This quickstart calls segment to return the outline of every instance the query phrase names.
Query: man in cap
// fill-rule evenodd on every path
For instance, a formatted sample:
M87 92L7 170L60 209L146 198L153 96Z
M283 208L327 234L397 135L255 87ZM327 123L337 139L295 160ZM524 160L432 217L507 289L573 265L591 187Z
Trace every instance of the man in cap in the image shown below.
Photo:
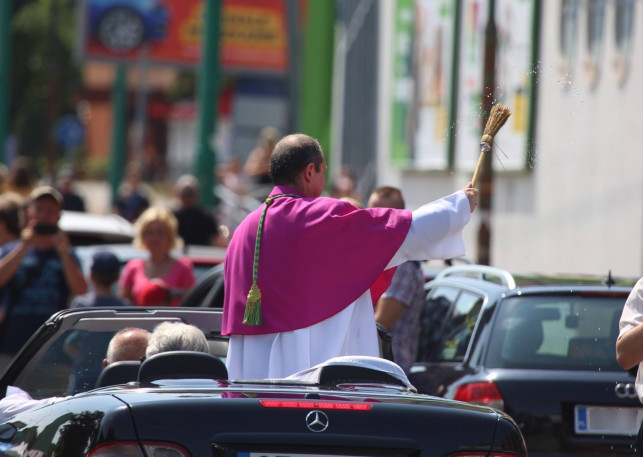
M121 265L116 255L111 252L101 250L93 254L90 269L90 273L89 278L93 289L87 294L78 296L73 299L70 306L71 308L82 307L93 307L98 306L105 307L122 306L126 304L115 295L114 285L120 276Z
M224 265L225 294L222 333L231 337L226 361L231 379L252 378L256 379L285 377L337 356L348 355L379 356L379 349L370 287L382 271L410 260L439 259L463 256L465 251L461 233L477 203L477 190L470 185L451 195L423 206L414 212L389 208L359 209L349 203L332 198L320 197L325 185L326 166L322 149L316 140L304 134L288 135L277 143L270 160L270 172L275 186L265 204L249 215L235 231L228 248Z
M54 313L68 307L71 296L87 293L87 284L78 259L70 246L68 237L58 226L62 204L62 195L51 186L39 186L34 189L28 197L27 204L25 226L21 232L21 241L0 260L0 287L3 287L8 308L1 331L0 353L15 354L32 334Z

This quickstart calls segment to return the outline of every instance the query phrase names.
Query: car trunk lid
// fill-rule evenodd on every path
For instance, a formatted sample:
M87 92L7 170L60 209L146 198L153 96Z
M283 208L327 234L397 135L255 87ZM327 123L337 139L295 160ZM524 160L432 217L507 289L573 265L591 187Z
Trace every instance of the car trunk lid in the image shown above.
M634 380L628 373L583 371L543 370L499 370L490 371L490 377L504 401L505 411L517 422L525 437L530 454L535 455L541 452L575 451L582 452L591 450L604 453L632 452L632 446L638 426L643 415L643 409L634 390Z

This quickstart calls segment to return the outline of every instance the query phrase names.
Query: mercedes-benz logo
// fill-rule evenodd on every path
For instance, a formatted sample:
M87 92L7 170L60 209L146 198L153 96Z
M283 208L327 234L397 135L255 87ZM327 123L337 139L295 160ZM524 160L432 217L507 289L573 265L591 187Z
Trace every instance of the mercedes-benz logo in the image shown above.
M328 428L329 422L328 416L324 412L317 410L313 410L308 413L306 417L306 424L309 429L313 432L323 432Z
M637 393L634 384L630 383L617 383L614 389L615 394L619 398L637 398Z

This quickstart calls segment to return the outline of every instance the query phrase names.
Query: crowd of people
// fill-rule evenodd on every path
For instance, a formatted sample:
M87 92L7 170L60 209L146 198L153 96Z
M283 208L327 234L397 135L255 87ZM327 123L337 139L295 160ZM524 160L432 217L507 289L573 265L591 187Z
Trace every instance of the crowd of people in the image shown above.
M4 173L0 172L0 306L0 370L4 368L32 334L53 314L68 307L117 306L177 306L183 296L195 283L194 269L190 260L174 253L185 244L220 245L218 225L214 214L199 206L199 182L191 175L182 176L175 183L175 205L156 205L150 197L149 186L143 182L140 167L128 166L113 211L134 223L135 233L134 245L147 252L145 258L130 260L124 267L114 253L102 248L93 256L87 278L68 236L58 225L63 211L86 211L84 199L75 188L71 168L62 167L54 186L38 182L28 161L20 158Z
M201 191L198 180L192 175L181 176L174 182L172 207L156 204L150 186L143 178L143 170L138 163L128 164L114 200L113 211L134 224L136 234L133 245L147 252L146 257L133 259L122 266L115 254L101 249L93 256L87 278L83 274L78 257L66 234L57 226L62 211L86 211L85 199L75 188L73 168L62 166L53 185L43 185L35 180L35 173L27 160L19 157L5 173L0 173L0 255L0 355L6 363L48 317L66 307L116 306L177 306L184 295L195 283L194 268L189 258L174 254L182 244L227 246L231 239L221 229L215 214L199 205ZM401 365L407 367L415 334L411 325L417 313L418 260L405 261L409 254L403 250L409 226L421 226L421 214L404 211L401 192L393 188L376 189L365 210L351 171L345 168L329 187L329 197L320 198L326 187L326 168L323 153L315 140L304 135L283 137L277 128L267 127L261 131L255 148L242 166L220 168L221 183L237 193L250 193L264 198L281 191L301 200L295 203L314 203L351 216L345 219L360 221L355 226L373 232L372 248L389 245L378 262L372 262L370 250L354 254L375 267L356 264L355 268L365 271L354 281L339 268L344 282L339 285L349 291L303 327L325 327L340 323L346 334L335 349L313 353L312 359L275 371L270 369L273 357L266 353L259 376L285 375L319 362L328 357L353 353L374 354L375 319L396 334L394 347ZM246 324L237 322L241 302L245 303L246 283L239 289L235 282L252 272L256 231L252 223L264 204L236 229L226 263L240 270L226 274L226 290L234 290L240 294L227 293L226 308L224 331L231 335L231 364L233 375L246 376L245 370L233 368L238 363L259 367L247 353L255 351L269 335L279 335L284 342L289 331L300 330L296 319L285 328L271 324L245 334ZM267 227L263 238L270 244L275 230L288 233L289 222L279 218L281 204L274 204ZM273 253L284 249L267 245L263 254L258 285L270 280ZM367 289L374 294L370 314L356 299ZM300 270L310 257L291 259L293 273ZM329 257L343 254L338 250L317 249L314 255ZM264 299L267 316L274 305L269 287ZM459 197L473 201L477 191L467 187ZM359 337L352 337L349 331L358 320ZM282 235L278 242L291 243L295 238ZM350 235L346 234L346 243L337 243L346 249L350 243ZM330 319L335 314L347 315L349 319ZM263 340L254 344L256 333L264 334ZM240 340L245 341L245 351L238 352ZM455 250L447 254L458 254L462 249L461 242ZM393 267L374 280L388 264ZM433 255L427 246L422 255ZM381 193L396 192L395 198ZM324 217L315 222L323 227ZM330 320L323 325L313 320ZM292 231L302 229L293 223ZM373 282L378 286L363 287ZM380 233L383 224L388 228Z
M183 175L174 184L174 207L157 206L137 164L130 164L116 196L114 211L134 224L136 235L134 245L148 252L146 257L130 260L123 268L115 255L105 250L95 253L86 279L67 235L57 226L62 210L86 211L85 202L75 190L71 170L62 169L55 186L36 184L27 161L17 159L9 171L0 169L0 313L0 368L50 315L67 307L118 306L176 306L195 283L194 269L189 259L174 254L181 244L222 246L227 248L224 273L225 292L222 333L230 338L226 362L230 379L261 379L286 377L341 355L379 356L376 322L392 333L394 361L407 373L417 354L424 281L420 264L422 260L447 259L465 255L462 233L477 205L478 191L469 183L459 191L410 211L406 209L401 189L389 186L378 187L364 203L349 169L343 169L326 191L326 160L320 144L304 133L284 136L275 128L265 128L243 166L237 159L217 170L220 183L238 195L251 194L258 199L257 208L237 223L231 236L222 229L213 213L199 205L201 188L193 175ZM109 345L103 366L119 360L131 360L165 351L186 349L208 352L207 340L199 329L163 323L152 334L142 329L125 328L115 334ZM618 363L627 370L643 363L643 277L624 305L616 351ZM20 390L0 401L0 416L39 403ZM643 372L639 370L635 386L643 403ZM643 455L643 426L638 438L639 455Z
M62 169L54 186L36 184L27 160L17 159L10 169L0 169L0 319L0 358L9 359L50 315L67 307L115 306L176 306L195 283L193 264L186 258L173 254L181 244L226 246L227 250L224 273L225 292L222 333L230 338L226 365L231 379L284 378L335 357L349 355L379 356L376 322L392 333L394 361L407 372L416 357L424 281L419 261L464 256L462 233L477 205L478 191L470 183L457 192L410 211L406 209L401 190L387 185L375 189L364 204L350 169L342 169L325 197L327 168L324 153L316 139L300 134L283 136L276 128L265 128L243 166L237 160L218 169L219 182L237 194L250 194L258 198L257 208L237 223L232 236L220 227L214 214L199 205L201 188L193 175L183 175L174 184L174 207L155 205L139 165L129 164L116 196L114 211L135 225L134 245L148 252L146 257L130 260L123 268L115 254L101 250L94 255L87 279L67 235L57 226L62 210L86 211L84 200L75 190L71 170ZM165 324L152 333L130 328L117 332L110 344L103 365L129 357L137 358L159 352L181 349L186 340L198 343L190 349L207 352L207 342L200 331ZM624 305L616 351L617 360L625 370L643 364L643 277ZM32 404L26 393L16 392L6 411ZM643 373L639 369L635 388L643 402ZM643 451L643 426L639 434L637 449ZM129 336L128 356L120 349Z

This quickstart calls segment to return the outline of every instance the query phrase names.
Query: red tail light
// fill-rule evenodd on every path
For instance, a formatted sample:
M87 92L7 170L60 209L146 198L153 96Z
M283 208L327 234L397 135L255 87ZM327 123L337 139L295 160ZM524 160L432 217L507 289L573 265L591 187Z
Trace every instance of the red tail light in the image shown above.
M473 451L471 452L461 452L450 454L449 457L517 457L523 454L516 454L504 452L493 452L489 453L483 452L477 452ZM524 457L527 457L525 453Z
M135 442L116 442L98 446L89 452L88 457L142 457L146 456L153 457L189 457L188 452L178 445L168 443L156 442L144 442L140 444ZM145 449L146 453L143 453L141 447Z
M455 400L491 407L500 410L504 410L504 400L502 397L495 384L491 382L482 382L467 384L458 387L455 396Z
M367 403L338 402L326 401L307 401L285 400L260 400L260 404L264 407L271 408L288 408L311 409L327 409L342 410L365 411L372 409L372 405Z

